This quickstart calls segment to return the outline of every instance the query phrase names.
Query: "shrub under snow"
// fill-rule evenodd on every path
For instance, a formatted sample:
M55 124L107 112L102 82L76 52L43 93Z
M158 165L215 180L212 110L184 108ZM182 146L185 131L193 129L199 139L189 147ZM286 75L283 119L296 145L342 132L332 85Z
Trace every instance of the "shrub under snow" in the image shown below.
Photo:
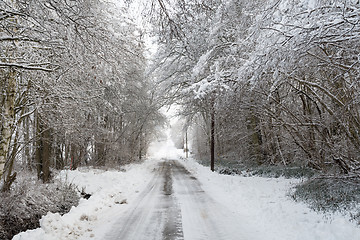
M8 193L0 193L0 239L6 240L11 238L18 233L24 230L38 228L40 225L39 221L42 216L47 214L47 212L58 212L61 214L67 213L72 207L78 205L79 199L79 195L74 186L70 184L58 181L48 184L43 184L35 179L29 177L25 177L15 183L13 189Z

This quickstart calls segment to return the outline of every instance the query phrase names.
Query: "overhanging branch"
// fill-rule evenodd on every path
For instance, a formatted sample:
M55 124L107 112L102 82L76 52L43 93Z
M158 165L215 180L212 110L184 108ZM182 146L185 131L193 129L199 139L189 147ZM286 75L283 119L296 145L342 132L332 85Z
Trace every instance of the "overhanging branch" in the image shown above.
M29 65L24 65L13 63L8 63L0 62L0 68L8 67L12 67L24 69L29 70L36 70L40 71L51 72L57 69L58 68L53 69L39 66ZM39 63L38 65L40 65Z

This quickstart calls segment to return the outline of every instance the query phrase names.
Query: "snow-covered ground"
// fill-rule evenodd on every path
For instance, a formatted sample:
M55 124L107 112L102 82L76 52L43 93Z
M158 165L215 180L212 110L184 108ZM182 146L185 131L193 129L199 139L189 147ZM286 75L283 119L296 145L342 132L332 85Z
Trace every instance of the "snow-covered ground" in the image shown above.
M305 204L295 202L288 196L292 189L299 181L279 178L245 177L221 175L216 173L212 173L206 168L191 160L183 160L182 162L187 168L191 172L199 179L202 184L204 191L209 193L216 201L220 202L239 216L239 221L249 229L248 233L251 234L245 239L282 240L360 240L360 227L355 224L348 221L349 216L344 216L339 214L327 215L320 214L309 209Z
M85 191L92 194L89 200L82 199L79 205L63 216L55 213L49 213L41 219L41 228L21 233L15 236L13 240L29 240L102 239L108 233L112 231L112 227L118 218L130 210L137 207L136 201L153 177L156 168L159 162L165 159L178 160L199 182L203 191L215 202L210 206L218 209L209 209L209 211L226 211L237 217L236 221L230 222L218 221L217 229L229 228L220 224L234 224L244 230L241 239L248 240L295 240L360 240L360 227L348 221L348 217L339 215L326 216L316 213L303 204L292 201L288 194L292 188L300 180L289 180L280 178L274 179L255 177L228 176L210 172L209 169L198 164L191 159L181 159L182 152L175 149L170 142L158 142L153 145L150 158L142 164L133 164L126 167L124 171L105 171L93 169L82 169L74 171L62 171L59 177L78 185L80 189L84 187ZM185 240L193 240L189 236L196 236L196 234L188 234L201 226L196 226L190 222L192 218L191 212L183 213L182 224ZM239 239L238 235L228 235L226 240ZM174 184L174 191L181 190L182 185ZM174 195L178 198L186 198L180 194ZM187 209L181 206L181 212Z

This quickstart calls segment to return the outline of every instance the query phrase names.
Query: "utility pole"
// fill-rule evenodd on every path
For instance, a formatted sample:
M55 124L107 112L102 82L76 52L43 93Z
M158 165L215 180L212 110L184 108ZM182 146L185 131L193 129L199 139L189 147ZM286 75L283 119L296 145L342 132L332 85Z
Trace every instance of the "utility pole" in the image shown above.
M210 143L211 161L211 171L215 172L214 171L215 153L215 146L214 142L215 138L215 111L214 102L213 100L212 104L210 116L211 120L211 128L210 139Z
M187 130L186 128L185 135L185 148L186 158L188 158L188 150L189 152L188 147L188 135Z

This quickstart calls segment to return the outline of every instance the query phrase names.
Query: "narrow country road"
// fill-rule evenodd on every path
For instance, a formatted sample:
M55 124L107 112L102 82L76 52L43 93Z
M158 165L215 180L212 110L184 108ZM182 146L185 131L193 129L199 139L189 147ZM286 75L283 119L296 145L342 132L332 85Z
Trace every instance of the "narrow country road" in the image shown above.
M139 196L133 204L133 207L119 217L119 218L113 226L111 231L106 235L105 239L110 240L164 240L183 239L188 240L203 239L226 240L235 239L239 240L243 239L242 234L240 218L236 216L229 210L209 197L203 190L199 181L176 160L164 160L158 163L158 167L154 169L154 174L147 187Z

